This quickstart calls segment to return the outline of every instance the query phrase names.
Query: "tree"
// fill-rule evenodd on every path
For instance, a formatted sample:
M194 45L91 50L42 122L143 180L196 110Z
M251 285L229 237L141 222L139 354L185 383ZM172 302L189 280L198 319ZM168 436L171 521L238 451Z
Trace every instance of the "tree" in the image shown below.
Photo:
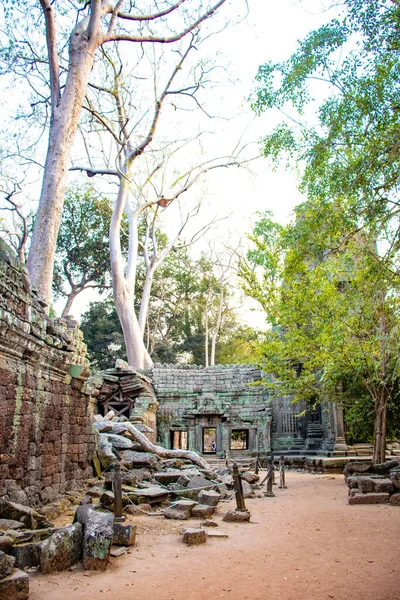
M74 300L83 290L90 288L95 288L103 291L110 286L110 265L108 235L112 211L108 201L97 193L92 187L88 185L82 188L75 186L70 187L66 193L64 209L57 241L57 249L55 262L53 288L56 296L66 296L67 300L62 312L62 316L69 314ZM64 284L67 283L69 290L65 290Z
M111 367L117 358L126 359L126 354L124 348L123 333L111 298L109 300L90 303L89 307L82 317L80 327L84 336L84 340L87 345L88 355L92 369L99 370L104 370Z
M56 242L62 211L70 157L84 99L92 72L96 73L96 61L101 49L110 44L136 45L140 47L150 44L174 44L194 32L224 4L225 0L219 0L213 4L183 0L159 2L152 2L147 13L146 8L123 0L117 0L114 4L104 0L96 0L76 5L66 0L53 4L48 0L30 1L22 6L17 3L8 4L6 12L6 33L10 41L2 50L2 57L7 69L15 75L29 76L36 95L32 107L44 104L50 108L49 139L44 169L42 189L27 263L32 283L39 291L44 301L49 304ZM44 74L43 67L47 62L49 77ZM26 23L26 14L30 14L31 21ZM42 43L45 38L46 53Z
M107 60L102 80L100 101L104 100L104 95L108 98L107 111L104 106L97 107L99 86L95 87L96 97L87 96L86 103L91 131L106 131L115 147L115 153L112 159L117 164L111 169L106 156L106 163L99 167L75 165L72 169L84 171L90 176L101 175L114 177L118 182L118 190L110 225L110 252L114 302L123 330L129 364L137 368L150 367L152 362L144 343L144 337L154 273L159 268L178 241L189 220L198 213L199 205L181 216L181 222L164 248L159 247L155 233L157 220L161 211L175 202L184 194L206 173L218 168L240 164L237 153L219 160L210 160L190 167L182 173L168 166L173 157L176 162L176 154L186 152L189 139L183 141L157 140L156 135L163 111L173 99L175 111L179 107L181 98L186 104L188 95L191 101L205 82L206 72L203 66L199 69L190 69L188 77L184 69L186 62L199 41L198 36L193 34L187 46L180 51L177 58L163 70L155 69L153 87L142 118L138 120L138 108L132 88L132 81L126 74L124 61L117 52L113 54L103 52ZM134 310L137 297L136 276L139 243L142 248L146 270L146 276L140 299L140 309ZM127 218L129 239L127 260L125 262L121 247L121 223L125 212ZM138 241L138 225L141 217L147 225L144 240Z
M258 84L252 99L252 105L257 115L276 107L288 116L272 133L265 136L262 142L264 154L277 161L283 156L297 164L304 165L301 177L301 188L309 199L331 201L343 198L350 202L356 228L366 223L380 223L384 225L391 219L396 220L398 212L398 185L400 173L399 148L400 114L400 86L399 39L400 15L398 3L390 0L377 1L347 0L337 9L338 16L301 41L296 52L287 60L281 63L268 62L260 66L257 77ZM393 230L393 241L397 235L396 226Z
M360 388L371 398L374 406L374 460L381 463L385 458L387 415L388 406L396 407L399 400L399 303L397 279L376 260L376 236L374 231L364 230L357 235L345 235L354 230L354 224L350 222L347 230L343 228L346 218L344 207L325 206L309 201L297 208L297 221L282 231L280 242L284 260L278 273L279 283L271 305L270 321L274 325L262 347L264 371L277 374L280 388L295 393L295 398L310 401L331 399L341 402L359 398ZM262 266L263 281L267 282L270 275L276 281L276 271L267 260ZM254 284L248 277L245 285L250 293ZM256 285L254 297L259 293ZM253 265L259 269L259 261Z

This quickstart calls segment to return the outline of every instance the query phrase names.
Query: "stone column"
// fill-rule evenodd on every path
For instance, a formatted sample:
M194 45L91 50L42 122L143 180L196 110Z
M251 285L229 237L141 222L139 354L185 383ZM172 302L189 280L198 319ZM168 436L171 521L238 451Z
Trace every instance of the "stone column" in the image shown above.
M343 409L340 403L334 403L333 409L334 423L335 442L334 449L332 453L333 456L346 455L347 451L347 446L345 438L344 419Z

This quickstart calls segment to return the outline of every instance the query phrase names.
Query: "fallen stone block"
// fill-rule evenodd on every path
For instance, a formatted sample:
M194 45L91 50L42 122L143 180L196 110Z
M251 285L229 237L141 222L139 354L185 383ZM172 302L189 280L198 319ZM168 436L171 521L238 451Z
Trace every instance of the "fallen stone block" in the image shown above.
M9 554L11 549L14 544L14 538L8 535L1 535L0 538L0 551L5 552L3 553Z
M67 569L81 559L82 553L82 526L79 522L62 528L55 532L46 540L40 545L40 568L41 572L46 574Z
M137 489L133 492L127 494L128 498L137 504L145 503L149 504L160 503L168 499L169 492L170 491L157 486L153 486L148 488L142 489Z
M392 481L389 479L379 479L374 481L374 492L379 493L389 492L390 493L393 491L394 487Z
M246 510L244 511L235 510L231 510L226 513L223 518L223 521L228 522L245 522L250 520L250 512Z
M389 475L390 471L394 469L399 469L400 465L400 464L399 460L389 460L391 461L386 461L386 462L373 465L372 472L377 474L384 475Z
M122 484L129 485L127 486L135 487L137 482L137 478L133 473L129 472L121 471L121 478ZM108 471L105 476L105 486L107 490L112 490L115 475L115 471Z
M370 493L374 491L374 481L372 478L368 477L358 477L358 487L359 491L363 494L368 493Z
M114 533L114 516L110 513L92 511L89 515L86 525L83 543L83 568L89 570L105 570L107 566Z
M114 523L114 529L113 544L120 546L133 546L135 543L136 534L137 526L128 524L129 525L124 525L120 523Z
M182 500L174 503L169 507L164 510L164 516L169 519L185 520L191 517L193 507L196 505L196 502L188 500Z
M211 517L215 509L213 506L210 506L206 504L197 504L197 505L193 507L191 516L193 517L191 518L199 518L206 519L209 517Z
M1 531L12 530L17 530L21 528L24 528L25 526L23 522L10 519L0 519L0 529Z
M221 497L221 495L217 492L213 490L201 490L198 497L199 501L200 504L207 505L213 507L217 506L218 503Z
M346 478L350 475L357 472L360 473L365 473L369 472L372 468L373 464L371 461L355 461L353 462L348 462L343 469L343 473Z
M207 539L207 535L205 529L189 528L184 531L183 536L183 542L188 545L197 545L201 544L206 543Z
M73 523L80 523L84 529L89 516L90 512L94 510L93 505L88 504L86 505L80 505L76 507Z
M118 547L112 546L110 550L110 556L114 557L118 557L127 553L128 549L129 548L120 546Z
M28 600L29 596L29 579L28 574L20 570L15 569L10 575L0 580L0 600Z
M201 527L210 527L214 528L219 526L217 522L207 519L200 524Z
M247 481L243 480L242 481L242 486L244 498L253 498L255 497L255 493L253 489L249 483Z
M397 494L393 494L390 498L390 504L394 506L400 506L400 493L395 493Z
M360 504L371 504L388 503L390 497L389 493L360 493L353 496L350 496L348 501L349 505Z
M256 475L255 473L248 471L241 473L241 479L248 482L250 484L254 484L260 480L259 475Z
M0 499L0 516L1 518L13 520L21 522L29 529L36 529L39 523L44 520L44 516L40 514L30 507L16 503Z
M11 574L14 568L15 564L15 558L4 553L4 552L0 551L0 579L4 578Z
M187 489L202 488L209 488L210 486L210 481L198 475L196 475L192 477L191 476L190 480L187 485Z
M134 504L130 504L124 509L126 513L127 513L134 516L140 516L144 514L142 513L147 513L152 511L152 508L150 504L144 503L140 503L140 507Z
M181 475L180 471L176 471L170 470L172 471L162 471L154 474L154 478L161 484L166 486L172 483L177 483Z
M15 567L19 569L23 570L27 568L35 567L39 566L40 560L40 546L41 542L28 542L30 543L25 543L14 546L11 551L12 556L15 557Z

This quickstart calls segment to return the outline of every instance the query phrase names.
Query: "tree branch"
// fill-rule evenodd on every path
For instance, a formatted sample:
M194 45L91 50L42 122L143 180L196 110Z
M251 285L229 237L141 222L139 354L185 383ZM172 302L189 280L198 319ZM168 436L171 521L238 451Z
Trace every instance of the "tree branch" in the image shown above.
M56 33L54 17L54 13L49 0L40 0L41 5L45 19L46 33L46 41L49 60L50 81L51 99L51 112L53 116L55 111L60 101L61 94L60 93L59 64L56 43Z

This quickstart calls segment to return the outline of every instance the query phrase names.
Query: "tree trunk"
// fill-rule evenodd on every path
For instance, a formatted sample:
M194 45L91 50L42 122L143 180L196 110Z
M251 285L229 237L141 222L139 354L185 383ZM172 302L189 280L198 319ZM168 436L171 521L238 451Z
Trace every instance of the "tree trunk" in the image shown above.
M142 335L134 309L134 290L126 280L124 272L124 263L122 254L120 238L121 222L127 199L128 191L127 177L120 180L120 184L118 194L110 224L110 256L113 290L113 294L115 306L122 328L127 352L128 364L138 369L151 368L153 363L145 347Z
M70 60L67 80L61 100L58 106L53 107L53 115L50 125L49 140L39 205L35 220L27 263L27 267L32 285L38 292L41 298L47 305L47 310L50 306L54 259L57 239L61 218L71 152L93 61L93 51L84 32L76 30L72 33L70 45Z
M77 290L72 290L68 296L67 297L67 301L62 312L61 318L62 317L63 318L70 314L70 310L73 303L73 302L79 293L79 291Z
M374 435L373 463L381 463L385 461L386 441L386 424L388 395L386 388L382 387L378 392L375 401L375 412Z
M132 436L142 447L146 451L157 455L163 458L173 458L188 459L201 468L210 471L212 470L209 464L194 452L182 450L172 450L166 449L160 446L157 446L151 443L146 436L130 423L126 422L124 424Z

